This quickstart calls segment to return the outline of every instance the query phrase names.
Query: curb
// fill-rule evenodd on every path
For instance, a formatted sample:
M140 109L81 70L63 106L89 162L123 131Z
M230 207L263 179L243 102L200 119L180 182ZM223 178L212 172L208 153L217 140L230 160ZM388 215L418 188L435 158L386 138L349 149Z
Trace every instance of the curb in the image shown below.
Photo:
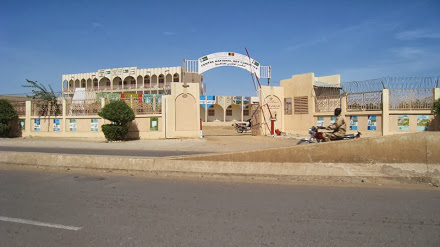
M158 175L216 177L233 177L267 179L289 181L308 181L353 183L358 182L366 182L375 183L386 180L402 183L421 183L432 184L436 186L440 185L440 164L406 163L285 163L261 162L204 161L186 160L160 158L132 158L124 156L102 156L32 153L8 152L0 152L0 163L21 166L56 168L92 169L105 171L112 170L148 173Z

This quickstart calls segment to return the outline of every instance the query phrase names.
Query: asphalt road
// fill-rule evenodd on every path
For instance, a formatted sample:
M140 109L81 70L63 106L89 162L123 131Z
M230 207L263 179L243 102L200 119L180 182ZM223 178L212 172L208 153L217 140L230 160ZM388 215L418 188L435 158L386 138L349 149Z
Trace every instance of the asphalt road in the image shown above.
M199 151L165 150L141 150L119 149L103 149L83 148L79 148L47 147L32 147L10 146L0 146L0 151L13 152L25 152L44 153L67 154L74 154L95 155L118 156L143 157L168 157L188 155L201 154L210 153L208 152Z
M315 186L239 183L187 180L155 179L144 177L121 176L102 174L58 173L43 171L0 170L0 246L287 246L440 246L440 190L395 189L387 188L323 187Z

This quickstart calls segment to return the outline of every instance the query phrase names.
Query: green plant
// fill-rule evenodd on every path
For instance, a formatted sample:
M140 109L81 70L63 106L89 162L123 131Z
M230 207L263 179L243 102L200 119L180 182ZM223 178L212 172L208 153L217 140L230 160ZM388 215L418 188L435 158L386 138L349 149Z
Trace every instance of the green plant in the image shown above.
M105 137L106 137L107 140L112 141L116 141L123 140L127 134L128 132L128 128L125 126L121 126L109 124L106 124L101 127Z
M112 141L123 140L128 133L128 129L127 124L135 119L135 115L133 111L125 102L119 101L115 101L106 105L98 114L99 116L112 122L112 124L101 125L102 130L107 140Z
M11 127L6 124L0 123L0 137L8 137L11 130Z
M18 115L15 109L10 103L10 102L4 99L0 99L0 137L7 137L11 131L11 127L9 125L8 127L9 120L10 121L14 119L19 116Z
M4 99L0 99L0 123L4 124L8 124L9 121L17 117L18 115L15 109L10 103L8 100Z
M434 103L432 107L432 110L434 114L436 117L440 117L440 99L437 99Z
M29 85L22 85L22 87L30 88L34 88L32 90L32 98L38 100L39 113L43 116L55 115L56 116L60 115L61 113L60 105L58 103L58 99L55 94L51 86L49 84L49 91L43 84L36 82L38 81L33 81L26 79L27 83L29 83Z

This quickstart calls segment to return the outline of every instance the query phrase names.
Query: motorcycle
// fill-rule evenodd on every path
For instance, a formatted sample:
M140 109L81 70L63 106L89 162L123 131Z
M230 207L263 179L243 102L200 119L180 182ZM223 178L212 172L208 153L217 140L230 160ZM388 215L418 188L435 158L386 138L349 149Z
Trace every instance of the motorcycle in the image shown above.
M323 136L323 132L318 131L318 129L325 129L325 127L320 126L314 127L316 126L312 126L309 130L308 132L310 135L310 137L308 138L302 138L302 139L298 141L297 145L305 143L314 143L325 142L325 140ZM352 134L346 134L343 138L339 139L332 140L332 141L343 140L348 140L360 138L361 134L360 132L356 132Z
M241 133L246 132L251 130L251 127L249 123L249 126L245 123L236 123L233 125L235 129L238 132L236 133ZM249 122L249 120L247 121Z

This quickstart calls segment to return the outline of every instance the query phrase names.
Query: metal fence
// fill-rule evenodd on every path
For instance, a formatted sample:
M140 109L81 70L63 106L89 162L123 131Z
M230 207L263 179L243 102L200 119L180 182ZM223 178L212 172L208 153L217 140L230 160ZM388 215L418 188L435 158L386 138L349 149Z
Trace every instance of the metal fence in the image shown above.
M347 111L371 111L382 110L382 91L377 91L373 92L353 93L347 94Z
M318 112L331 112L336 108L340 107L341 106L340 101L341 103L341 99L339 95L330 95L328 96L316 96L315 101L315 111Z
M405 90L389 90L390 98L390 110L430 110L434 102L434 89L409 89Z

